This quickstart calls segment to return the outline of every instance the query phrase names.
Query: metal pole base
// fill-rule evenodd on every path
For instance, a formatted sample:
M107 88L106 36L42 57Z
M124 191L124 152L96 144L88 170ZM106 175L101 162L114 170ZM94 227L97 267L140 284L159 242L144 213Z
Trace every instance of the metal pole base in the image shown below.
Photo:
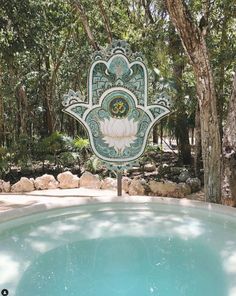
M118 196L122 196L122 173L123 172L119 171L117 173L117 194Z

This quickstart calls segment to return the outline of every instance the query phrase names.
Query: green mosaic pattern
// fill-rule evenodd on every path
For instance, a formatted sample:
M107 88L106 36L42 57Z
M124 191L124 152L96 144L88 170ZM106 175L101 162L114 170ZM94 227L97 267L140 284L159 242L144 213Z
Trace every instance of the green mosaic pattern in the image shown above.
M96 52L93 56L93 62L89 70L88 89L88 97L87 101L79 92L70 91L64 97L63 105L65 107L63 111L71 115L82 123L88 131L91 146L95 154L112 168L119 170L127 167L143 153L146 144L149 131L154 123L170 112L167 99L148 106L147 94L148 80L147 70L141 55L137 53L133 54L130 49L129 45L123 41L115 41L107 49Z

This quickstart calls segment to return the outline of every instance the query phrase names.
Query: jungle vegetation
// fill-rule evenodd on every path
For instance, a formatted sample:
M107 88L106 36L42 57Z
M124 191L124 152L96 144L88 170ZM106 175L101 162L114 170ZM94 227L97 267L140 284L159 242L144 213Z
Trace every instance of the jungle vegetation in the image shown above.
M83 153L86 158L86 133L80 124L62 112L62 97L70 89L86 94L87 71L91 62L91 54L95 51L107 46L114 39L126 40L134 51L142 52L146 60L151 73L152 81L150 86L156 95L166 89L172 99L174 113L153 129L153 142L157 143L159 136L170 135L177 140L178 156L182 165L192 165L198 177L203 164L205 193L207 201L220 203L222 197L236 199L236 84L235 80L236 50L236 4L230 0L21 0L0 0L0 172L2 179L12 164L22 167L30 165L34 159L44 163L50 157L55 162L64 158L72 163L76 161L75 152ZM190 134L195 138L194 145L190 142Z

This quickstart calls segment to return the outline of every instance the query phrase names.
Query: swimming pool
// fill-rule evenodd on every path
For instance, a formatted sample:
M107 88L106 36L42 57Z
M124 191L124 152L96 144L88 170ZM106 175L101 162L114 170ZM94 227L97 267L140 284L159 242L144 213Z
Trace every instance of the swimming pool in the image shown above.
M236 209L207 204L161 199L156 202L133 202L93 203L76 207L52 210L0 223L0 291L6 288L9 292L8 296L59 296L63 295L74 296L174 296L236 296Z

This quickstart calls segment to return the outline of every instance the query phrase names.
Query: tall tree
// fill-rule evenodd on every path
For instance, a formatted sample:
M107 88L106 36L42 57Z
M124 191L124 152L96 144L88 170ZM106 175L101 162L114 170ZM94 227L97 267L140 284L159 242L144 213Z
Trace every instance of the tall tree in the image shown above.
M204 18L202 18L201 26L199 28L194 22L187 6L183 0L165 0L166 6L171 19L180 36L183 46L193 68L195 77L199 103L201 124L202 154L204 170L204 184L206 200L210 202L221 202L221 163L220 159L221 153L221 145L219 129L219 123L217 113L217 108L215 88L212 71L209 59L205 37L206 31L206 27L204 24Z
M27 115L28 107L27 96L24 84L21 81L16 87L15 91L15 95L18 107L18 136L25 135L27 135L27 129L28 113Z

